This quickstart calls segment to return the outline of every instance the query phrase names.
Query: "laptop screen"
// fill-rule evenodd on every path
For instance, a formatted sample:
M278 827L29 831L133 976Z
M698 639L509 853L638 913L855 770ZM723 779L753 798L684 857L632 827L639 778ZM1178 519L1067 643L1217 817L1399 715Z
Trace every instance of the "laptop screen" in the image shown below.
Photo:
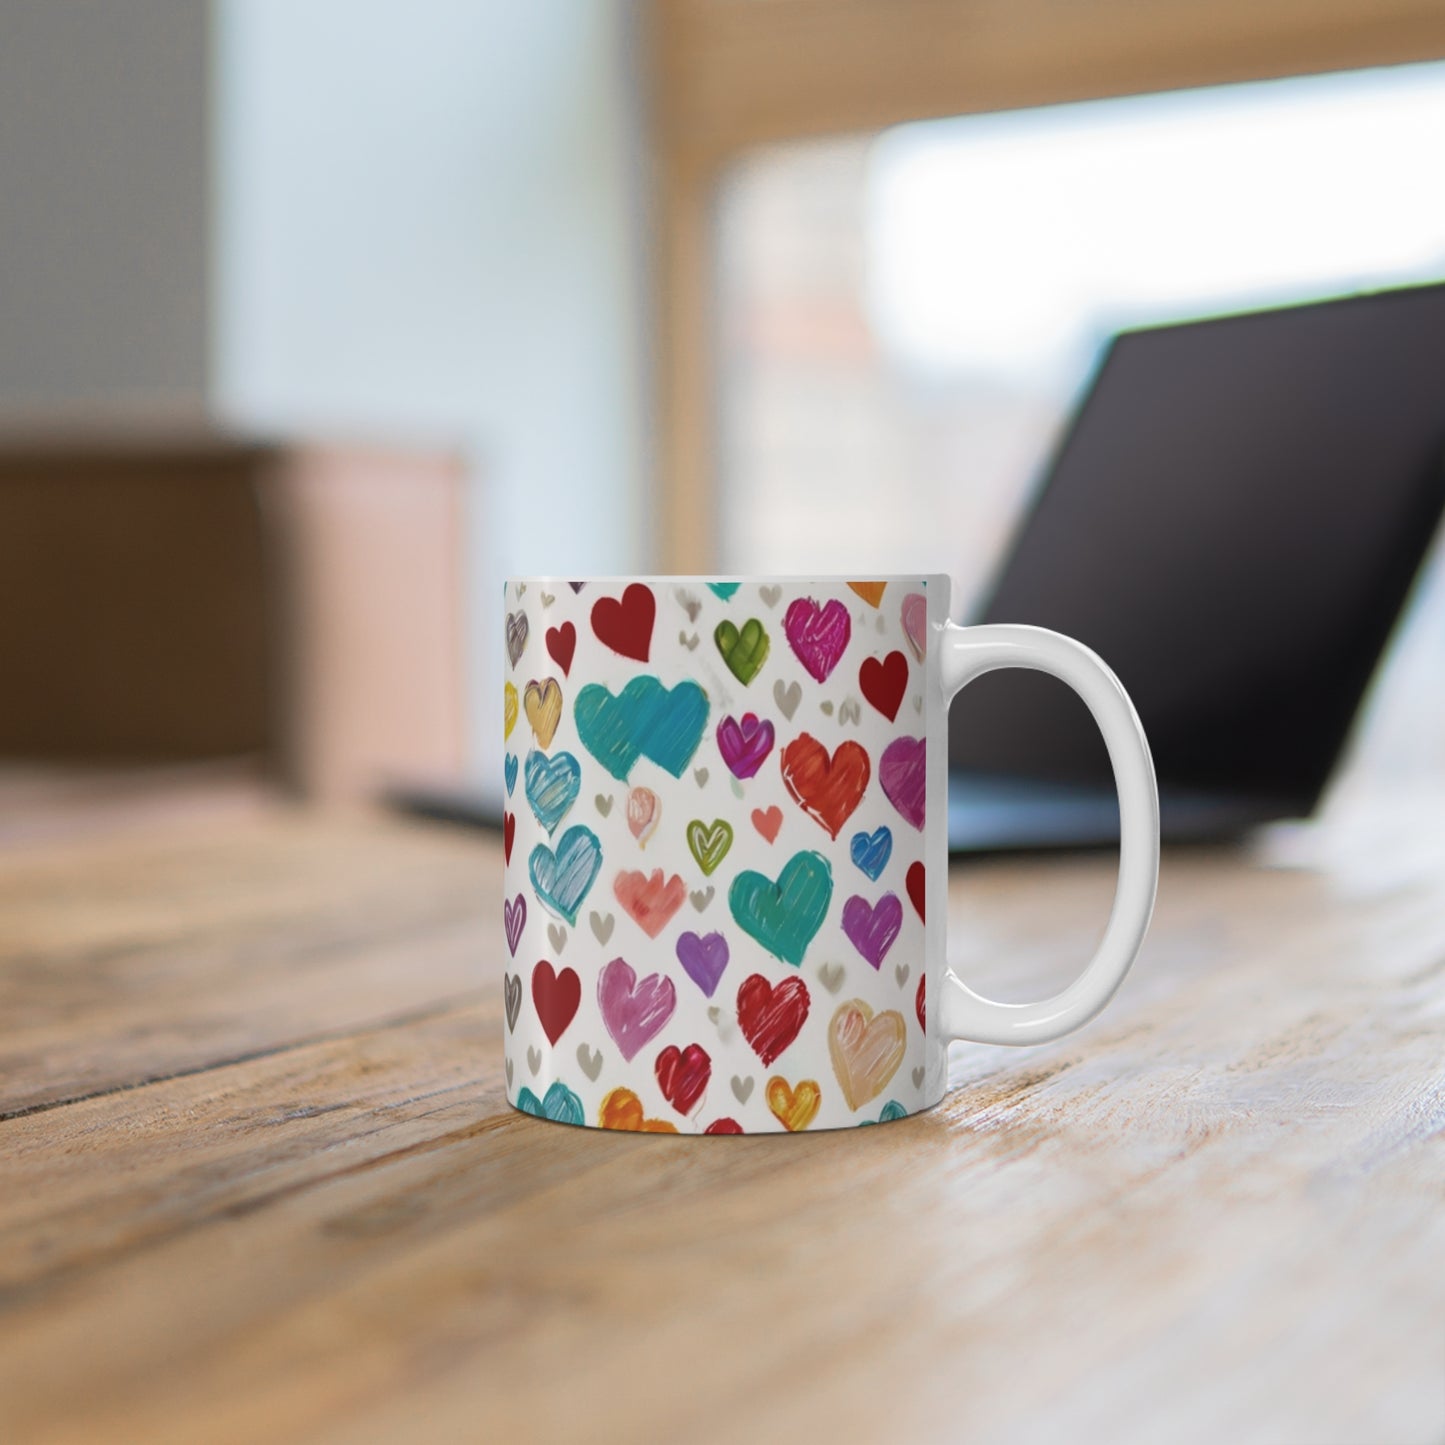
M1289 812L1308 813L1325 784L1445 503L1445 284L1124 333L1112 343L976 621L1027 623L1067 632L1094 648L1119 675L1145 724L1162 788L1258 796ZM1082 705L1055 680L1018 671L985 676L960 695L951 715L950 764L960 771L1109 786L1108 757Z

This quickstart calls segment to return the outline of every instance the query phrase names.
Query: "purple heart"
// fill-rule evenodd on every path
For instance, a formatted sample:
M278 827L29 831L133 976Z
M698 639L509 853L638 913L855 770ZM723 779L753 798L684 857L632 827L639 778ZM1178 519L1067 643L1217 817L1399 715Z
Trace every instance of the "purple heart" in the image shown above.
M519 893L514 901L504 900L504 920L505 932L510 954L515 957L521 934L526 922L527 910L525 896Z
M616 958L603 967L598 980L598 999L604 1023L623 1056L629 1062L664 1026L675 1010L676 992L672 980L655 973L638 980L633 969L622 958Z
M904 819L920 832L924 826L927 776L926 759L926 744L924 739L905 736L896 739L885 748L879 761L878 776L883 792Z
M745 713L740 722L729 715L723 718L717 727L717 741L720 753L733 775L740 780L754 777L774 745L775 733L772 721L759 719L755 714Z
M784 632L794 652L810 675L820 682L826 681L840 659L851 637L851 621L847 606L835 597L821 607L811 598L798 598L788 608L784 618Z
M676 947L677 956L687 974L709 999L713 996L720 978L729 961L730 953L726 939L722 933L714 932L704 936L685 931L679 938Z
M842 913L842 929L864 959L877 970L900 931L903 919L902 904L896 895L888 892L872 907L863 896L855 895L846 900Z

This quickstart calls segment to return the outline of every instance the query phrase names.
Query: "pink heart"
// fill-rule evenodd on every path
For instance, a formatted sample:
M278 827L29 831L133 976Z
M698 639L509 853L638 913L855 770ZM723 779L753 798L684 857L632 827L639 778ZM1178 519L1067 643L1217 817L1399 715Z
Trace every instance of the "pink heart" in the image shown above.
M620 957L605 964L599 976L598 998L604 1024L625 1059L630 1062L645 1045L662 1029L672 1015L676 1005L676 991L672 980L655 973L638 980L633 969Z
M723 718L717 729L717 743L724 761L735 777L742 781L755 776L773 747L775 739L774 727L771 721L759 719L755 714L745 713L740 722L730 715Z
M910 593L904 597L901 607L901 617L904 633L917 659L922 661L925 657L927 637L927 598L921 593Z
M505 933L510 953L514 958L527 917L527 909L525 895L519 893L514 901L504 900L504 919Z
M831 599L822 608L812 598L798 598L788 608L784 618L784 632L794 652L810 675L820 682L826 681L840 659L851 637L851 620L847 606L839 599Z
M645 787L635 787L628 795L626 807L628 827L634 837L644 845L655 830L659 821L660 805L656 793Z
M905 820L918 830L922 831L925 815L927 771L926 766L926 741L922 738L905 736L897 738L884 749L878 768L878 779L885 795Z

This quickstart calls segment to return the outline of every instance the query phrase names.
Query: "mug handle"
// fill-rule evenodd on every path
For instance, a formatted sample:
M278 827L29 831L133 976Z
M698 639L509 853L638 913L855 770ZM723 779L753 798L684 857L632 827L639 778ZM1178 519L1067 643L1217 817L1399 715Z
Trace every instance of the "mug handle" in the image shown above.
M1150 921L1157 891L1160 842L1157 785L1147 741L1135 709L1114 673L1089 648L1059 633L1031 626L993 625L964 628L949 622L940 629L941 679L945 708L968 682L994 669L1016 667L1047 672L1071 686L1087 705L1106 742L1119 799L1121 826L1118 883L1110 918L1099 948L1080 976L1057 996L1025 1005L990 1001L973 992L949 967L941 1001L941 1031L950 1040L1029 1046L1055 1039L1087 1023L1109 1002L1138 954Z

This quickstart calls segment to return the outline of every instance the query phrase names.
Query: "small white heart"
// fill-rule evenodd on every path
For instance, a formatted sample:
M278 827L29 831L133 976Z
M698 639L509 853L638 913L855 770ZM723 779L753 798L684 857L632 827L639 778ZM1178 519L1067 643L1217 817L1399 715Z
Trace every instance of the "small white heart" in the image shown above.
M709 770L705 767L694 769L694 777L696 782L699 787L705 786L709 777Z
M826 716L831 716L834 711L834 704L830 701L825 701L820 704L820 711Z
M902 988L906 983L910 973L910 967L906 964L902 964L895 966L894 972L898 987Z
M857 723L861 722L861 705L856 698L848 698L839 709L839 719L841 723L846 725L850 722Z
M709 906L715 894L715 888L710 885L703 889L695 890L690 893L690 900L694 908L701 913Z
M610 938L613 930L614 922L613 916L609 914L605 915L593 910L590 915L590 924L593 932L599 943L605 946Z
M716 1029L721 1039L725 1042L730 1039L735 1027L735 1021L733 1016L724 1012L719 1006L710 1006L707 1012L710 1021Z
M876 630L880 633L885 632L885 618L880 612L876 618Z
M690 636L684 631L680 631L678 635L679 642L690 651L695 650L699 644L700 640L699 635L695 633Z
M912 1079L915 1089L921 1089L923 1084L925 1072L923 1066L918 1066L912 1070Z
M548 929L548 936L554 950L559 954L564 950L567 939L567 930L559 924L549 924Z
M675 596L686 612L690 621L695 623L701 609L701 602L682 589L677 589Z
M541 600L544 608L549 608L556 602L556 595L544 592L541 595Z
M512 1060L509 1058L505 1060L505 1075L508 1087L510 1088L512 1084L514 1070Z
M802 692L801 685L796 681L786 686L779 678L774 685L773 693L775 701L787 720L791 720L801 700Z
M915 695L912 700L915 712L921 714L923 702L922 695Z
M598 812L604 818L609 815L613 805L613 797L610 795L603 795L599 793L595 798L595 805Z
M841 964L834 962L822 964L818 971L818 977L829 993L836 994L841 987L845 979L845 969Z
M589 1080L595 1083L599 1076L601 1071L603 1060L600 1050L593 1050L584 1042L577 1048L577 1056L579 1065Z
M537 1048L529 1046L527 1052L527 1060L530 1071L534 1077L539 1071L542 1060L541 1052Z
M742 1105L747 1103L754 1089L755 1081L751 1076L744 1078L734 1075L731 1080L732 1093Z
M519 598L524 595L527 589L527 584L523 582L519 582L516 586L516 594Z
M765 585L759 588L759 594L764 603L770 608L775 607L781 596L782 587L775 585L771 586Z

